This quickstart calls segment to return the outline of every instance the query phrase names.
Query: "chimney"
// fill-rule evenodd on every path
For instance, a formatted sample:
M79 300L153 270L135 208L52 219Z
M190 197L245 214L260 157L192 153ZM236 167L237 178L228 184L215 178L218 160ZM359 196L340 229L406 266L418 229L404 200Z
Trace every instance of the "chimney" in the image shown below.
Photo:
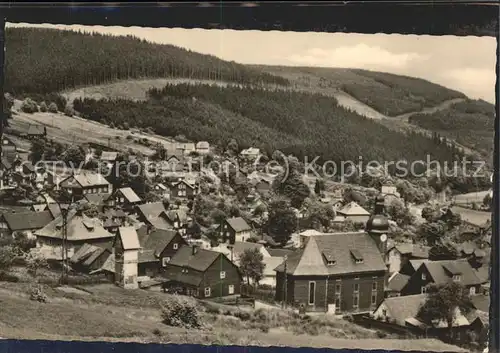
M196 255L198 251L198 245L194 244L192 247L192 255Z

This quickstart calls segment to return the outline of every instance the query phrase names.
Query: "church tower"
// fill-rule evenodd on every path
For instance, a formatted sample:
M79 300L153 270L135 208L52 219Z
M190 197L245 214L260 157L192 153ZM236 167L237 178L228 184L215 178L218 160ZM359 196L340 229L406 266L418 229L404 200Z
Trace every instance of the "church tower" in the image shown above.
M387 247L388 235L390 228L388 218L384 215L385 201L383 196L379 195L376 199L375 204L375 208L374 212L367 222L365 230L375 241L380 252L383 258L385 263L387 264Z

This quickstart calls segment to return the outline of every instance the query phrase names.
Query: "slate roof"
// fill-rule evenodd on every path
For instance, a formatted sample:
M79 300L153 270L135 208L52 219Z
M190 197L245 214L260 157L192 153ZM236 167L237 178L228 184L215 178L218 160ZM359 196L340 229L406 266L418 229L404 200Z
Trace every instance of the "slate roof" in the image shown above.
M121 240L122 244L124 250L134 250L139 249L141 248L136 230L134 227L119 227L117 238L118 236Z
M156 262L159 260L158 259L155 255L153 250L140 250L138 254L138 263L143 263Z
M429 257L429 253L430 247L409 243L403 243L399 244L396 244L394 247L403 255L408 255L414 258L417 258L426 259Z
M476 274L474 270L466 259L460 259L458 260L429 261L424 261L422 265L426 267L434 283L438 285L444 284L453 281L452 276L454 274L461 275L460 283L465 286L478 285L484 283Z
M268 248L267 250L269 254L273 257L283 257L288 255L289 256L294 253L294 251L290 249L274 248Z
M83 263L84 266L91 266L97 259L100 256L109 249L102 247L98 247L100 248L96 250L92 252L92 253Z
M176 230L172 230L154 229L150 234L145 236L143 240L143 246L142 244L143 249L147 250L151 250L157 258L163 250L167 247L177 234Z
M234 218L230 218L226 219L227 224L236 232L238 233L239 232L248 231L252 229L245 220L241 217L232 217Z
M490 296L488 295L471 295L470 298L474 307L478 310L485 312L489 312L490 304Z
M59 205L56 203L49 203L47 206L48 211L50 212L53 218L54 219L58 217L61 213L61 209ZM63 206L67 206L69 205L65 205Z
M102 174L92 172L84 171L86 172L81 172L73 175L69 177L62 181L61 180L60 186L67 187L73 187L78 186L87 187L107 185L111 185Z
M93 274L103 272L115 273L115 259L113 254L111 254L106 260L100 269L93 271L89 274Z
M78 249L70 259L70 262L74 264L81 262L84 259L89 256L94 252L102 248L87 243L85 243Z
M393 292L400 292L406 285L411 276L405 275L398 272L396 272L390 277L388 281L387 290Z
M135 193L133 189L129 187L124 187L126 188L121 188L117 190L118 193L119 191L128 202L133 203L141 202L141 200L139 196Z
M54 219L49 211L35 212L31 212L9 213L4 213L4 219L8 226L11 231L35 230L43 228Z
M148 203L140 205L137 206L138 211L148 220L155 218L157 218L162 212L166 212L165 206L164 206L163 202L155 202L153 203Z
M395 319L397 324L403 326L408 322L419 326L423 324L416 319L420 306L424 304L428 294L417 294L419 295L414 295L394 297L386 298L383 302L389 313L391 318ZM469 321L459 311L454 325L468 325ZM447 327L446 323L442 322L438 327Z
M194 255L192 247L188 246L182 246L172 258L168 265L170 265L193 269L200 272L204 272L216 261L219 256L225 256L218 252L213 251L204 249L198 249Z
M89 218L84 215L78 214L76 210L73 209L69 211L67 219L67 229L68 241L76 241L108 238L112 238L115 236L103 228L101 221L95 218ZM33 233L37 236L62 239L62 216L60 215L49 223L46 226L39 230Z
M311 236L304 249L296 251L288 258L287 265L287 273L298 276L317 275L328 275L369 272L382 271L386 271L386 266L375 241L366 232L358 232L356 233L340 233L326 234L319 236ZM327 266L323 254L327 254L335 259L336 263L332 266ZM363 259L362 263L356 263L352 251L354 250L360 254ZM284 263L276 268L276 272L284 272Z
M345 216L355 216L364 215L362 216L370 215L370 213L366 210L357 204L357 203L353 201L343 207L339 210L337 212L342 215Z

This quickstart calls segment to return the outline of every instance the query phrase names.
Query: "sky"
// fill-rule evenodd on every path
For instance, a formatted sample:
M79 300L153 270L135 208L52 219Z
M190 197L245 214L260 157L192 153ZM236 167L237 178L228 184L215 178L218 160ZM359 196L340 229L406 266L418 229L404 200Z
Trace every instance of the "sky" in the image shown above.
M107 26L6 24L9 26L25 26L92 31L117 35L134 35L152 42L175 45L201 53L214 55L222 59L247 64L360 68L418 77L462 92L471 98L495 102L496 58L496 39L488 37L472 37L384 34L357 34L314 32L251 31L131 27Z

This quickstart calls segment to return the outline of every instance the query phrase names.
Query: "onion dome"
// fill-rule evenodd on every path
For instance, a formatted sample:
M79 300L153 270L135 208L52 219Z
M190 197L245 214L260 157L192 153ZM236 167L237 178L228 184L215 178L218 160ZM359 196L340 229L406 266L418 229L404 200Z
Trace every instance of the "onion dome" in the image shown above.
M384 214L384 206L385 202L384 197L380 195L376 197L375 209L374 213L369 219L366 224L366 229L365 227L366 232L373 234L388 234L390 227L388 218Z

